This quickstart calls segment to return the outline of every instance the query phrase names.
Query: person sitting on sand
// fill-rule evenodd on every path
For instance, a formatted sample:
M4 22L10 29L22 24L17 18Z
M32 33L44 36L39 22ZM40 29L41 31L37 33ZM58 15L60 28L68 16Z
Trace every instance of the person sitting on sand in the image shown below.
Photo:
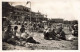
M20 34L21 33L17 32L18 28L18 26L15 26L14 28L13 35L14 33L13 37L15 40L19 40L20 38ZM17 35L18 33L18 37Z
M56 38L54 39L58 40L62 39L65 40L66 39L65 36L65 32L63 30L62 24L58 24L56 27L55 34L56 32Z
M23 24L20 30L21 34L20 37L21 41L24 41L32 43L38 43L39 45L39 42L37 42L32 38L34 37L32 37L26 32L25 31L24 25Z
M14 36L13 31L11 27L11 25L9 25L6 32L5 33L4 37L3 42L12 43L10 44L15 44L15 40L11 37Z
M75 24L73 25L72 26L72 30L71 28L72 32L72 35L78 37L78 26L79 25Z

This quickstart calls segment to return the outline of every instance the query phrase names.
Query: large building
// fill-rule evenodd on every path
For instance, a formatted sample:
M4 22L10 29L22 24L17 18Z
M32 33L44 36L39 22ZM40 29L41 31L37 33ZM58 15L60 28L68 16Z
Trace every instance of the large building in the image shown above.
M25 7L21 5L17 5L19 6L15 6L13 10L14 10L13 14L11 16L12 20L21 21L23 20L27 20L29 18L30 12L30 8Z
M34 12L30 10L30 8L23 6L22 5L12 6L8 2L3 2L2 4L3 4L3 8L2 8L3 9L2 12L3 12L3 14L7 14L2 16L6 16L7 15L7 17L10 17L8 19L10 19L10 21L12 21L12 22L14 21L15 23L18 23L18 22L23 22L23 21L26 21L27 22L27 21L34 21L34 22L38 22L43 20L47 20L47 18L45 18L45 16L41 13L40 12ZM6 12L6 11L9 11L9 12ZM7 6L5 6L7 4ZM5 8L7 8L7 10ZM6 12L6 13L5 12Z
M78 24L78 21L77 20L67 21L69 20L64 20L64 24Z
M12 10L13 7L7 2L2 2L2 17L9 17L11 12L13 12L13 8Z
M63 19L58 19L60 18L56 19L51 19L50 22L53 23L63 23Z

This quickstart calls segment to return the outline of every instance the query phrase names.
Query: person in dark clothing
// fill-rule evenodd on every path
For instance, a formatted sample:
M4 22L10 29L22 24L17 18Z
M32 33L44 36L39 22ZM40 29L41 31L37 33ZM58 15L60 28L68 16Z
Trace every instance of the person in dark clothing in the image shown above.
M21 33L25 32L25 29L23 24L20 30Z
M3 42L12 43L10 44L15 44L15 40L12 38L13 34L13 32L11 26L12 25L9 25L7 31L5 33L4 37Z
M19 32L17 32L18 26L15 26L14 28L13 35L14 33L14 38L15 40L19 40L19 38L15 35Z
M11 30L11 26L9 25L6 32L5 33L3 41L6 41L11 38L13 34Z
M73 35L77 37L78 37L78 25L76 24L72 26L72 35Z
M44 39L49 40L49 35L51 35L47 32L48 33L44 33Z
M26 42L37 44L41 44L40 43L34 40L33 37L29 37Z
M49 40L49 30L50 29L46 28L44 30L44 39Z
M45 33L44 31L44 39L48 40L55 39L56 33L54 32L54 28L52 31L48 30L47 29Z
M16 36L16 34L18 27L16 25L14 28L14 36Z
M56 35L56 38L54 39L59 40L61 39L64 40L66 39L65 34L65 32L63 30L62 24L58 24L55 31Z
M55 37L56 35L54 31L52 31L45 34L49 36L45 36L49 39L47 40L55 40Z
M64 31L61 31L60 35L61 33L60 38L60 39L65 40L66 40L66 36L64 35L66 35Z

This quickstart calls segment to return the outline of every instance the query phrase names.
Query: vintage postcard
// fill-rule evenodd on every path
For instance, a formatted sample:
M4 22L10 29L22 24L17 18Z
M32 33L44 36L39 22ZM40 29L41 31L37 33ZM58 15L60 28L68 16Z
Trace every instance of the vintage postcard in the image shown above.
M72 51L77 50L75 51L79 50L79 25L80 9L80 0L9 0L11 1L7 0L3 0L1 1L2 5L1 4L2 11L1 9L2 17L1 15L2 24L1 22L2 27L1 32L2 30L2 37L1 35L2 43L2 51L11 50L74 50Z

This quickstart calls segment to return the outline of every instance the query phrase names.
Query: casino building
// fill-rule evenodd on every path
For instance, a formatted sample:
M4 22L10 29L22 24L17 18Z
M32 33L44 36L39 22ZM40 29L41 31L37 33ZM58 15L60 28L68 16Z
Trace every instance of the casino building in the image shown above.
M4 2L2 4L3 7L2 8L3 10L2 10L3 16L9 17L8 18L12 23L15 22L16 24L20 22L20 23L23 23L23 20L24 22L27 22L27 21L32 21L32 22L42 22L42 21L47 20L47 16L45 17L46 16L38 11L38 12L33 12L33 11L30 11L30 8L23 6L22 5L12 6L8 2ZM7 13L6 11L8 11ZM31 20L30 20L31 17ZM6 13L5 13L6 12Z

